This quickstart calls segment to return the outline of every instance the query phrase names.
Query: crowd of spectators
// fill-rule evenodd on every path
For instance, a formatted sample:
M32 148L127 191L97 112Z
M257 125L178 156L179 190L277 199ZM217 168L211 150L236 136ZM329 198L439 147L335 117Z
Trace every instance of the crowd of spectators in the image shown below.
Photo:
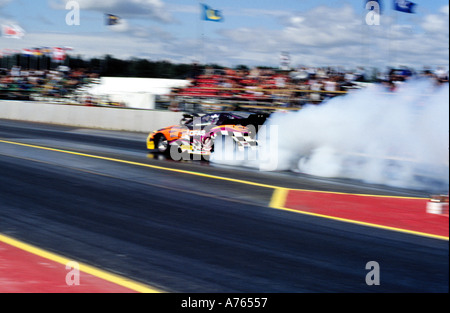
M16 66L9 70L5 69L0 69L0 99L30 99L37 94L43 97L63 97L72 92L79 87L89 82L92 78L96 78L95 74L88 73L82 69L78 70L71 70L65 66L61 66L54 70L21 70L21 68Z
M407 68L395 69L389 69L386 73L382 73L377 79L377 83L378 82L382 83L388 91L395 91L399 86L412 78L426 78L430 79L435 82L436 85L440 85L448 82L449 77L449 73L442 67L438 67L434 70L430 68L426 67L421 71L417 72L413 70Z
M274 69L263 68L241 69L232 69L228 68L217 70L208 67L202 74L192 78L189 86L182 89L174 90L173 96L180 97L188 97L215 98L225 100L254 102L272 104L282 104L286 105L299 104L306 102L319 102L326 97L331 97L344 92L351 88L357 87L356 81L364 81L361 74L352 73L351 77L348 73L337 72L330 69L302 68L295 71L282 71Z
M398 85L413 77L424 76L434 78L439 85L448 81L448 71L441 67L435 69L427 68L417 72L406 67L402 68L388 69L384 72L367 72L363 67L350 71L339 68L325 67L302 67L292 70L285 70L257 67L250 69L246 67L216 69L208 67L189 78L190 82L188 87L176 89L169 95L169 110L183 110L182 103L188 101L219 101L223 103L262 105L298 108L306 104L317 104L327 99L344 94L352 89L362 88L369 83L380 83L385 85L387 90L394 91ZM43 98L47 97L62 98L72 93L80 87L91 82L100 76L83 69L76 69L72 70L65 66L61 66L53 70L22 70L16 66L11 69L0 69L0 99L28 99L36 94Z
M170 109L177 110L184 99L215 99L223 102L265 104L273 106L292 107L300 107L306 104L318 104L325 100L345 93L352 89L364 88L367 84L374 83L385 84L387 91L394 91L398 85L413 77L423 76L432 77L438 83L448 82L448 72L441 67L434 70L426 68L418 72L406 67L396 68L389 68L384 72L367 72L364 68L360 67L355 70L350 71L339 68L325 67L300 67L294 70L282 70L266 68L238 69L218 69L208 68L202 73L192 78L189 87L173 90L171 95L172 103Z

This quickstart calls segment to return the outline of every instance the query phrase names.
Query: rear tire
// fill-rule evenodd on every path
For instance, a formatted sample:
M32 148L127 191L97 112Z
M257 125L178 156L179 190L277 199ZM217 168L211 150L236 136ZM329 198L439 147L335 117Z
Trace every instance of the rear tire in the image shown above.
M203 150L208 151L206 152L212 153L214 150L214 139L212 137L208 137L203 140Z

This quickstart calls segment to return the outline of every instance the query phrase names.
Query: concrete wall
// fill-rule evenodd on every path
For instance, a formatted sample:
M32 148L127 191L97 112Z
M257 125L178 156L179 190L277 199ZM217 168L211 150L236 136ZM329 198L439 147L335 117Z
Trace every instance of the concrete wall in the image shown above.
M91 107L72 105L52 104L41 102L15 101L8 101L0 100L0 118L6 119L46 123L81 127L140 132L149 132L160 128L179 123L181 117L181 113L166 111L144 110L102 107Z

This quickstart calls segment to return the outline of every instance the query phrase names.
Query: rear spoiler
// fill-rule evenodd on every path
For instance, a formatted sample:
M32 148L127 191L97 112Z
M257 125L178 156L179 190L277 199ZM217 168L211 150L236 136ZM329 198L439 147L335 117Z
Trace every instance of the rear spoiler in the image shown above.
M242 126L253 125L257 130L259 125L260 126L264 124L269 117L271 115L267 113L256 113L251 115L246 119L245 120L245 124L247 124Z
M185 125L185 123L193 120L198 117L200 116L196 113L185 113L181 116L183 116L181 120L180 119L180 124L183 125Z

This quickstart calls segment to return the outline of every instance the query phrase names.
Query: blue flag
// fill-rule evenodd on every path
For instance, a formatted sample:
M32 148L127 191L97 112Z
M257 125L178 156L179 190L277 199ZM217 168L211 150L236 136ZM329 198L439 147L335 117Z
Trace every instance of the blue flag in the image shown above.
M212 9L208 6L204 4L201 4L202 8L202 18L203 20L212 21L218 22L223 21L223 17L221 13L221 11Z
M117 16L112 14L106 14L106 25L117 25L120 21L120 17Z
M410 1L406 0L394 0L394 10L406 13L415 13L414 11L416 4Z

